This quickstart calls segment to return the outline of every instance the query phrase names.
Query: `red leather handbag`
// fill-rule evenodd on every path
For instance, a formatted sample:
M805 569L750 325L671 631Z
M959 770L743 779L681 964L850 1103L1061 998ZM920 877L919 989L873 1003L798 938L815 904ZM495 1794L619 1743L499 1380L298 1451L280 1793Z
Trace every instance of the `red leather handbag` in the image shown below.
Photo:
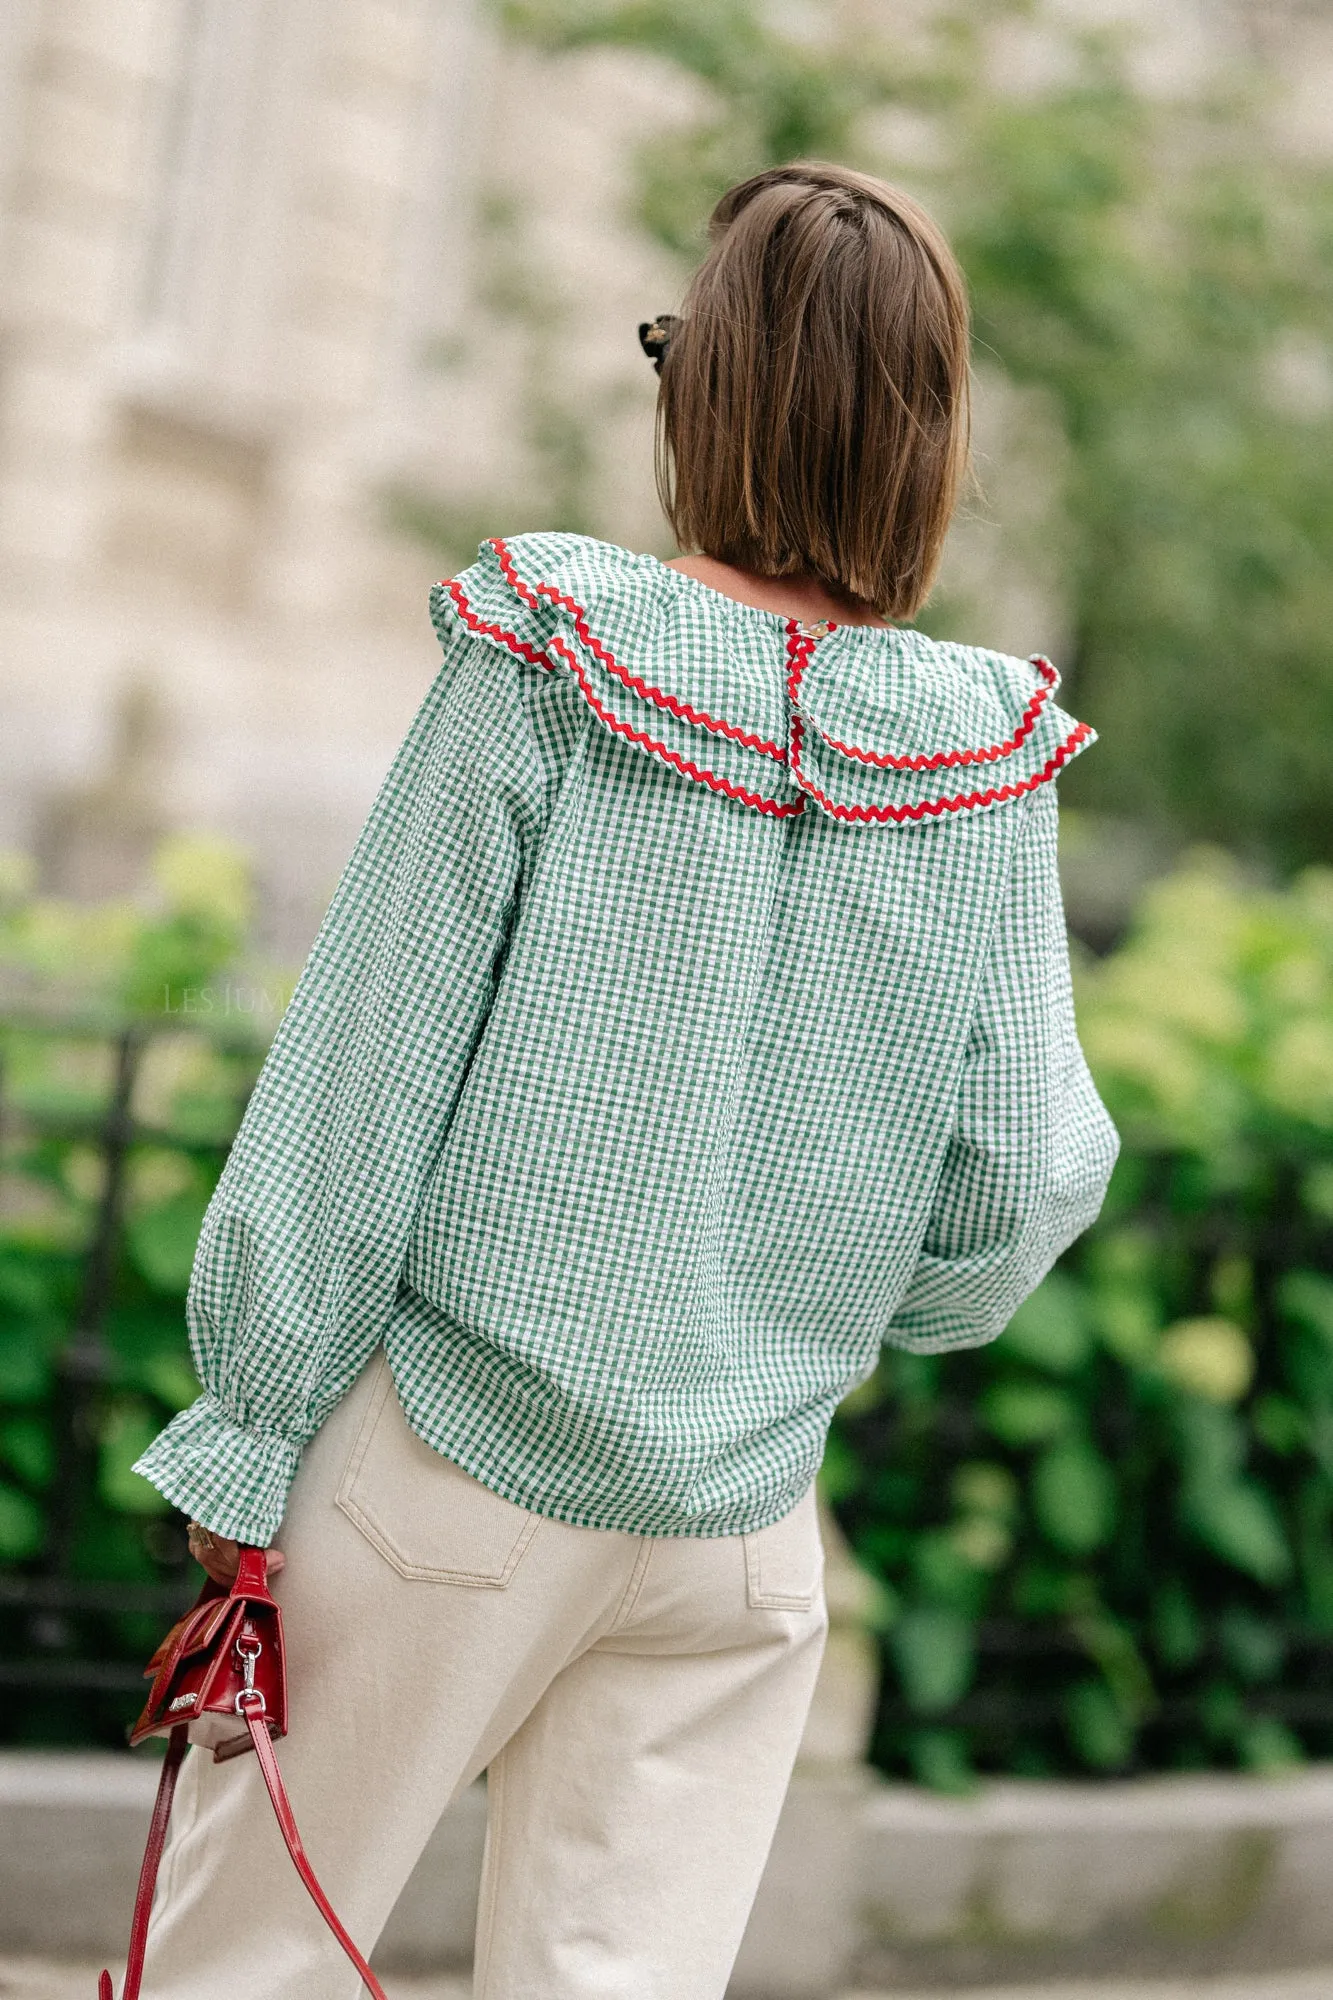
M129 1735L132 1746L158 1734L169 1738L138 1885L122 2000L138 2000L151 1905L179 1771L195 1725L195 1741L213 1749L215 1762L254 1750L288 1851L304 1886L375 2000L386 2000L383 1990L331 1907L306 1857L272 1746L274 1738L287 1734L287 1696L280 1608L268 1589L266 1556L261 1549L242 1546L237 1576L230 1590L208 1579L194 1606L167 1634L144 1670L153 1682L144 1710ZM101 1971L97 2000L115 2000L110 1973Z

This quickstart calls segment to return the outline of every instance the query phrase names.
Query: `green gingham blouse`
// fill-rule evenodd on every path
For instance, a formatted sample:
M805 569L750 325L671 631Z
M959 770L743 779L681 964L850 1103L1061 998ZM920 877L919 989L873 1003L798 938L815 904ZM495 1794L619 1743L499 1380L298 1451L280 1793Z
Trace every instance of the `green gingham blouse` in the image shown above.
M383 1341L411 1425L431 1445L513 1502L573 1524L651 1534L707 1536L762 1528L793 1506L817 1471L832 1409L889 1345L930 1352L988 1342L1099 1207L1118 1143L1076 1042L1056 855L1055 773L1092 735L1055 706L1053 668L896 629L806 626L736 603L655 560L576 535L536 534L494 543L431 600L445 658L379 791L280 1026L203 1223L188 1296L188 1326L205 1393L155 1440L137 1469L214 1531L265 1544L278 1526L302 1448Z

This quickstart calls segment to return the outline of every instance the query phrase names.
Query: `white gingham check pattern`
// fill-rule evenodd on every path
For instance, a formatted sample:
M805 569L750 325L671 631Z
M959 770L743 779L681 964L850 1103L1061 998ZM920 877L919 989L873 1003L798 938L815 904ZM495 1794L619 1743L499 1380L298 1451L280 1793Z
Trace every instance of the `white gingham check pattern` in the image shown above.
M1051 669L898 630L801 628L724 598L654 560L580 537L546 535L486 546L472 569L432 597L445 656L359 836L272 1047L201 1229L186 1314L205 1393L155 1440L137 1469L213 1531L264 1544L277 1528L302 1448L383 1340L411 1424L431 1445L515 1503L577 1525L671 1536L762 1528L793 1506L816 1472L835 1403L873 1368L882 1342L929 1352L989 1341L1099 1207L1118 1144L1076 1042L1056 855L1055 770L1091 736L1053 705Z

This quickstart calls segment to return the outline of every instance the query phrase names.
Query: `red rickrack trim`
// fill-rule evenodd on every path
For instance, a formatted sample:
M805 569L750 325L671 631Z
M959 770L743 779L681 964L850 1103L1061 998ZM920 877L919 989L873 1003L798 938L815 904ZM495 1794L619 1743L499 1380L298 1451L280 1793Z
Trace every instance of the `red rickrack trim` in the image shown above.
M552 670L554 664L544 652L527 644L505 628L482 620L472 609L464 591L456 578L443 581L442 586L449 594L461 618L474 633L497 641L531 664Z
M811 635L803 633L795 620L787 625L788 691L793 704L790 767L797 784L834 818L848 822L894 822L913 821L1009 801L1050 780L1091 731L1087 723L1078 723L1063 743L1058 746L1041 769L1024 780L987 790L898 806L844 806L833 801L815 785L800 765L800 751L805 727L798 705L800 683L817 641Z
M687 776L758 811L774 817L795 816L804 811L804 795L785 801L769 798L736 785L719 774L697 764L619 718L597 697L583 663L558 635L552 638L549 653L528 645L508 629L480 618L473 610L460 583L453 578L443 584L463 621L474 633L496 641L530 663L553 671L556 665L555 654L571 668L588 703L599 718L611 728Z
M518 575L507 543L501 538L492 538L490 545L495 550L503 576L523 602L531 608L539 609L541 596L569 612L580 640L593 656L631 691L686 721L707 728L785 765L788 755L786 747L698 709L630 671L590 632L584 607L549 583L541 582L531 589Z
M818 642L794 620L787 623L788 693L792 703L790 751L783 757L801 791L795 799L783 801L755 793L694 762L617 716L598 698L584 664L559 635L553 636L547 652L529 645L505 627L483 620L473 610L459 581L451 579L442 582L462 620L473 632L500 643L527 662L553 671L557 657L570 667L591 709L608 727L689 778L762 813L778 818L800 815L808 795L836 820L853 823L899 823L1006 802L1050 780L1091 732L1090 725L1079 722L1038 771L1021 781L990 789L899 806L848 806L835 802L814 783L799 761L805 726L799 708L800 683ZM537 601L513 573L506 574L521 599L537 609ZM690 720L692 712L667 700L664 704ZM565 601L550 586L537 586L558 602ZM601 657L597 644L581 630L580 637ZM963 761L969 753L948 753L946 761ZM637 686L635 678L621 676L629 686Z
M781 818L800 814L804 809L804 796L784 801L763 796L736 785L721 775L684 758L664 744L629 725L604 705L595 694L585 668L563 639L556 635L550 642L551 650L569 665L593 711L614 731L641 746L683 774L705 784L712 789L770 816Z
M1054 665L1041 656L1033 656L1031 663L1038 669L1044 683L1033 694L1012 736L1000 743L978 748L899 756L891 753L876 753L841 741L816 725L819 736L832 748L849 757L878 768L917 772L1001 760L1013 754L1033 730L1043 707L1060 681Z

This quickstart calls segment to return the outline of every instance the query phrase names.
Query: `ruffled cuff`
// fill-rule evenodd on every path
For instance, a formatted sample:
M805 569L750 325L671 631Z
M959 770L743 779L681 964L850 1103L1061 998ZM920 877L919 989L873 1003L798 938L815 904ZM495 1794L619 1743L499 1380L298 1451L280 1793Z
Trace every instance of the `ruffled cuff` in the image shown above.
M282 1521L289 1489L301 1457L301 1446L278 1433L245 1428L230 1420L217 1398L205 1393L161 1432L133 1468L185 1513L216 1533L251 1545L268 1546Z

